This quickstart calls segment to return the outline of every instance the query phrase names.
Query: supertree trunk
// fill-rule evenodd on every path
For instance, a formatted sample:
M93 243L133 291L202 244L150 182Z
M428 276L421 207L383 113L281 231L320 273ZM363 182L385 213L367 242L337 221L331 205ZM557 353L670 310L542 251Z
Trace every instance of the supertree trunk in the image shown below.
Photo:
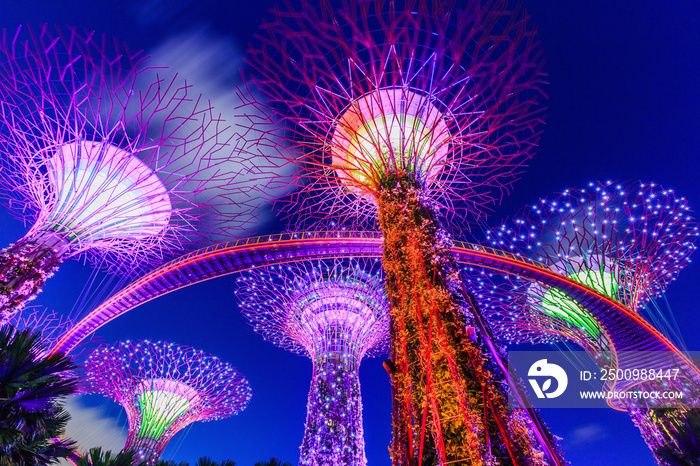
M362 418L362 409L359 376L359 364L341 355L322 356L314 365L314 371L309 394L305 434L301 447L300 466L363 466L367 463L365 452Z
M700 408L631 408L629 412L633 421L640 431L644 440L652 451L656 461L661 466L696 465L700 459Z
M37 238L28 235L15 243L0 253L0 325L22 308L26 302L34 298L39 292L48 278L52 275L66 258L64 243L58 236L51 235Z
M144 436L140 438L130 432L129 436L126 443L123 451L130 451L135 453L136 465L154 465L159 461L161 453L171 438L172 437L153 439Z
M383 259L387 290L391 304L392 332L391 355L394 367L392 377L394 404L396 409L392 453L394 465L445 464L478 465L494 464L495 458L510 458L504 464L522 465L547 464L525 429L513 429L501 378L489 361L488 352L481 335L475 330L472 310L464 298L460 276L450 252L451 243L448 235L440 226L434 210L413 173L400 172L384 176L378 201L379 219L384 236L384 252Z
M251 64L255 71L254 81L273 105L262 103L274 119L289 127L287 136L264 125L255 125L263 143L280 147L274 139L289 141L290 151L280 156L300 169L290 180L299 188L282 207L298 225L338 219L349 226L381 224L384 238L384 267L392 315L392 364L388 364L394 396L394 439L391 447L394 465L453 464L532 464L540 457L529 435L514 427L505 400L504 380L498 374L487 330L476 323L449 249L449 237L438 223L438 214L452 224L479 217L485 207L505 192L536 144L543 115L537 107L542 84L541 63L534 34L521 11L508 11L506 2L465 2L464 9L453 2L352 1L344 1L341 9L328 2L289 12L277 11L259 38L259 45L251 50ZM553 463L558 463L550 445L543 445Z
M364 357L384 354L388 346L389 310L381 276L374 261L340 259L315 263L303 261L280 268L270 268L253 271L239 280L241 286L237 292L245 315L257 331L267 339L282 347L309 357L313 364L313 374L308 399L305 433L300 450L300 466L365 466L366 462L362 418L362 407L359 374L360 363Z

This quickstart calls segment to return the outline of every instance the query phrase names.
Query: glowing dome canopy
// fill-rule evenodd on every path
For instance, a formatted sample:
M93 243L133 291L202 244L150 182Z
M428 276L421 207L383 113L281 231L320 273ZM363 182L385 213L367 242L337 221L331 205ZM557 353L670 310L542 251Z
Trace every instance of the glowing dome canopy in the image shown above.
M379 347L378 343L384 339L388 320L388 304L383 290L381 277L376 276L358 269L344 271L339 265L329 273L320 273L316 270L309 276L295 278L293 284L286 289L289 310L286 314L286 332L312 356L328 352L358 352L360 360L371 347Z
M389 306L381 273L369 271L377 264L359 259L349 261L339 260L308 262L301 261L289 266L262 268L240 278L237 293L245 315L258 333L277 345L308 356L313 359L331 354L336 355L353 355L354 363L358 364L364 357L382 354L388 341L389 321Z
M151 379L143 382L136 396L140 408L141 418L141 423L138 437L160 438L166 430L171 425L183 414L187 412L191 404L196 404L198 397L197 391L185 384L174 380L160 379Z
M231 366L199 350L169 343L143 341L139 342L123 341L111 347L99 347L86 359L83 393L97 393L110 398L120 404L126 411L129 427L125 449L136 452L139 464L155 464L164 448L176 433L194 422L216 420L235 415L246 407L251 397L250 387L246 379Z
M167 228L171 216L172 206L166 189L157 176L133 154L108 143L82 140L64 144L53 150L46 163L49 191L55 195L49 219L43 228L64 233L68 238L77 242L95 243L111 239L139 240L158 235Z
M331 140L332 164L344 185L352 192L364 197L370 196L367 187L376 174L401 169L416 173L422 181L428 184L434 180L446 162L449 146L450 133L442 115L429 99L415 92L400 88L389 88L371 92L354 101L339 119Z
M381 317L385 303L366 293L362 294L361 283L345 285L341 282L318 282L311 284L309 289L300 291L291 302L297 303L298 309L291 317L295 324L305 328L309 334L322 334L329 328L335 326L343 326L350 335L356 332L362 332L364 328L373 326Z
M598 292L615 300L621 300L618 294L620 290L617 279L619 268L613 264L612 259L601 256L592 256L587 258L581 257L572 257L556 264L553 268L560 273L577 282L592 288ZM538 307L545 313L551 316L560 318L572 325L586 331L597 338L600 334L599 326L589 314L581 305L557 288L550 288L543 291L535 289L542 286L534 284L531 293L539 297Z

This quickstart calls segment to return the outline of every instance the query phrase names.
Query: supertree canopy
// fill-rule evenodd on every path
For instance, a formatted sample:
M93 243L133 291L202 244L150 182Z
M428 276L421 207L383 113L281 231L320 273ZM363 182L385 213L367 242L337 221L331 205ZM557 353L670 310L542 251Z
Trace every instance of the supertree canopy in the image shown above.
M653 183L607 183L592 183L584 189L568 190L553 198L541 200L511 221L489 235L493 245L540 261L556 272L611 298L634 313L638 312L651 300L663 293L668 285L690 261L689 256L694 250L699 231L685 199ZM500 337L513 341L572 341L592 353L598 362L613 360L622 365L615 352L620 342L635 338L627 329L607 329L596 320L588 309L559 290L517 278L488 273L473 282L481 285L476 293L485 310L495 322L493 326ZM697 415L697 382L683 381L666 381L665 390L671 385L685 392L689 408L663 409L646 399L630 399L625 406L661 464L669 464L658 453L663 450L679 451L689 422ZM658 390L657 384L640 381L636 389Z
M169 440L180 430L193 422L215 420L235 415L246 407L251 397L251 392L248 382L231 366L214 357L192 348L161 342L136 342L124 341L112 347L97 348L86 361L86 387L83 391L104 395L122 405L127 413L129 428L125 450L135 451L138 460L150 464L155 464Z
M240 217L222 214L223 206L230 204L241 188L233 180L245 161L236 147L227 147L234 134L184 80L163 80L156 69L149 69L140 53L131 54L125 46L88 32L44 26L36 30L4 31L0 45L0 194L14 214L34 224L23 238L0 253L0 319L4 319L33 297L64 259L86 252L106 268L123 273L160 262L165 256L178 251L189 242L217 230L240 227Z
M491 245L541 261L555 271L612 298L636 313L650 300L662 294L681 269L689 263L699 231L685 198L675 196L674 192L652 183L627 183L597 182L583 189L572 189L550 199L542 199L514 219L488 234ZM524 293L513 293L527 296L525 306L503 306L505 313L500 315L504 323L500 328L509 340L521 341L547 333L553 328L561 329L559 333L568 338L565 327L582 336L575 340L581 344L581 338L597 338L600 332L588 312L558 289L549 289L533 283ZM518 333L516 327L527 320L529 332ZM508 321L518 323L508 330ZM530 314L526 317L522 315L522 309Z
M301 12L276 12L275 20L267 23L258 48L252 48L250 63L256 69L255 82L269 97L271 111L290 127L283 129L293 149L290 161L300 167L298 178L306 186L289 208L320 219L367 214L382 209L382 198L398 183L419 190L435 210L447 218L482 215L485 206L497 200L506 191L535 144L543 113L537 105L541 82L539 49L523 15L503 10L506 2L492 1L482 7L477 1L461 9L449 2L426 3L409 1L401 8L390 2L348 2L337 12L325 1L319 9L306 4Z
M362 408L359 377L360 362L364 357L378 354L386 350L389 330L389 311L381 276L370 272L368 265L355 261L315 262L299 263L254 271L239 279L239 294L243 311L257 332L277 345L308 356L313 362L313 374L308 400L306 427L301 449L300 466L366 465L362 420Z
M319 218L359 218L358 223L379 224L384 236L384 268L392 315L391 345L394 416L392 455L394 464L484 464L499 456L514 464L534 464L544 460L523 429L513 428L499 371L487 354L497 351L487 343L488 333L475 319L450 252L450 238L439 222L440 217L453 223L464 218L478 218L486 206L506 192L536 143L543 113L537 102L541 94L541 59L534 35L523 12L505 10L505 1L475 2L459 8L452 2L408 1L399 6L394 2L348 1L336 12L327 1L319 7L305 4L301 11L275 11L274 19L267 23L250 55L256 84L268 98L268 112L288 127L285 132L272 128L264 142L280 136L289 140L288 160L300 168L293 185L302 186L284 207L302 222ZM542 436L538 438L551 462L559 463L550 441Z

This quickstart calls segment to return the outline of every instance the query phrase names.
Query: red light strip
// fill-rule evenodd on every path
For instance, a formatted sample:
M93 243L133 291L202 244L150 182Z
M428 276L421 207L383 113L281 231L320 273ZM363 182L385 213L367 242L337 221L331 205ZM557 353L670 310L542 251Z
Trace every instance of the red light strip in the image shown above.
M68 354L86 336L120 315L163 294L214 278L248 270L256 265L247 266L230 270L213 277L198 277L192 282L150 297L133 307L128 307L110 316L104 315L108 309L133 293L163 276L195 263L227 254L239 254L261 250L272 250L283 247L297 248L300 252L307 246L319 245L333 250L332 255L354 255L348 250L352 245L375 246L378 252L366 255L372 257L381 257L381 238L366 238L336 237L306 238L276 240L270 241L269 237L259 237L252 245L249 240L244 243L222 248L208 248L201 254L193 253L177 261L172 262L141 278L114 295L90 313L66 333L54 346L52 354L62 351ZM486 252L482 246L468 247L452 247L458 263L480 266L504 272L499 266L468 260L472 258L487 259L497 264L510 265L516 268L507 272L529 280L537 281L535 277L522 275L525 270L555 280L561 288L573 288L583 292L632 320L664 346L674 353L700 377L700 370L657 330L638 315L612 299L584 285L516 256L508 257L495 253ZM301 260L323 257L323 253L316 253L312 256L289 258L278 260L274 259L266 265L289 263ZM81 335L76 338L82 331L86 334ZM265 242L262 238L268 238Z

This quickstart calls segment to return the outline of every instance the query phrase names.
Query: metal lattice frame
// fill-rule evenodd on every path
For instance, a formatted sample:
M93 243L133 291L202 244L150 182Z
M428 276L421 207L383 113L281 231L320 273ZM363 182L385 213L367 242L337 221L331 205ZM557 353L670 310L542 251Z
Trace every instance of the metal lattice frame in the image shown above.
M86 393L98 393L111 399L123 406L127 413L129 429L125 450L135 451L139 460L154 465L169 440L181 429L194 422L221 419L235 415L246 407L251 397L251 392L248 382L232 366L193 348L168 343L143 341L139 342L125 341L111 347L98 348L87 360L85 366Z
M567 191L550 199L543 199L489 235L492 245L544 263L551 269L606 296L631 314L662 293L683 267L689 263L699 232L697 223L691 215L685 199L653 183L607 183L592 183L584 189ZM593 352L602 351L606 353L628 351L620 343L631 336L625 328L612 327L600 319L595 311L565 293L563 289L525 282L513 277L496 278L506 283L494 287L489 278L477 293L494 323L494 327L501 337L510 341L553 341L559 338L572 341ZM632 361L623 364L633 368Z
M19 28L16 32L4 30L0 42L0 195L12 213L33 224L26 236L0 254L0 311L4 317L12 313L35 295L64 259L84 252L103 267L121 273L161 264L164 258L218 230L233 231L251 218L225 212L232 199L244 206L251 195L234 181L250 155L239 155L245 142L235 138L232 130L185 81L161 79L157 69L148 68L144 57L116 41L112 43L94 33L73 28L52 28L46 25L37 29Z
M686 199L654 183L626 183L598 182L581 189L571 189L549 199L542 199L514 219L488 235L491 245L541 261L560 273L596 289L635 311L665 291L667 286L690 261L689 256L696 249L695 242L700 233L697 222L691 215Z
M543 262L562 275L594 289L634 313L665 291L667 286L690 261L699 232L686 200L654 183L599 183L580 189L572 189L550 199L543 199L494 232L490 232L491 244ZM646 367L647 363L656 369L676 367L680 360L674 353L625 353L624 341L630 337L628 329L607 326L589 307L567 295L562 289L529 283L518 278L484 274L473 282L480 303L495 322L493 327L501 337L510 341L571 341L587 350L600 365L624 368ZM685 407L676 413L653 413L661 401L641 397L615 400L614 406L628 410L649 446L656 453L661 444L673 450L687 412ZM684 407L697 406L700 389L700 378L683 376L680 380L660 380L616 383L616 389L634 389L649 393L673 389L684 393ZM687 370L689 362L681 362L681 370ZM691 366L692 374L698 372Z
M479 217L487 205L501 199L535 146L543 116L537 102L541 95L541 57L533 33L526 28L524 15L505 10L505 3L499 0L457 7L450 2L436 2L431 6L421 1L408 1L400 10L391 3L347 0L336 12L328 2L304 6L301 11L275 11L275 17L267 23L250 52L254 83L266 94L269 104L257 102L281 126L271 126L262 144L284 139L290 144L287 161L300 168L290 184L302 188L289 199L289 214L307 224L309 219L373 219L380 188L378 178L387 173L404 170L413 172L446 220ZM369 146L396 146L396 138L382 133L401 132L401 147L367 161L357 154ZM362 127L377 135L354 137ZM255 129L264 133L265 125L256 124ZM417 126L403 120L407 114Z

